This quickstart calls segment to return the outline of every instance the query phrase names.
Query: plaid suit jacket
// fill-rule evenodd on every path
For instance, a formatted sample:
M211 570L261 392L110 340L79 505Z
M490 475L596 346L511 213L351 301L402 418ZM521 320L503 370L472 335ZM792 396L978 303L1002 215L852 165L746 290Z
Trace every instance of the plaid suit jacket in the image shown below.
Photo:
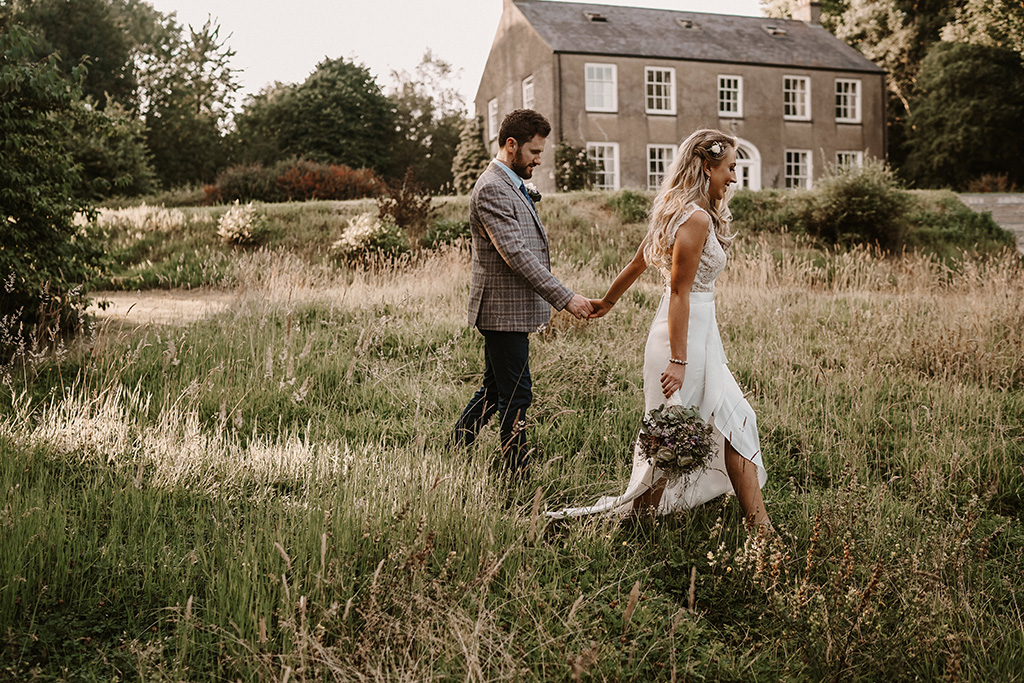
M469 324L485 330L527 332L533 332L549 321L551 305L561 311L573 297L573 292L551 274L548 238L535 209L504 170L493 160L478 180L471 195L470 214L472 265L468 317Z

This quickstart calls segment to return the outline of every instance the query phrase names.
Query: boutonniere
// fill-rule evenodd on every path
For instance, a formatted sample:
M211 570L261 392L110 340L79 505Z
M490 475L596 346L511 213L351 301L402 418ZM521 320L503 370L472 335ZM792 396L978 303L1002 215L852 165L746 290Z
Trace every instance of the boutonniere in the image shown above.
M534 203L541 201L542 197L541 193L537 190L536 186L532 183L525 183L526 190L529 197Z

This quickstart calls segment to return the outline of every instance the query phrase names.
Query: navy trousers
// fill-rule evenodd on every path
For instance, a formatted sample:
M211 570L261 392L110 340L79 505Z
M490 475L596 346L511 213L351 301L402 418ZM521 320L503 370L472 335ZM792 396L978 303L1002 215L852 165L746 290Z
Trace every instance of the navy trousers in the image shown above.
M474 442L480 430L496 412L500 415L500 435L504 465L513 479L526 478L529 466L529 452L526 442L526 412L532 402L532 383L528 365L529 351L529 333L519 332L480 330L485 339L485 369L482 385L466 406L455 426L451 439L456 446L469 446Z

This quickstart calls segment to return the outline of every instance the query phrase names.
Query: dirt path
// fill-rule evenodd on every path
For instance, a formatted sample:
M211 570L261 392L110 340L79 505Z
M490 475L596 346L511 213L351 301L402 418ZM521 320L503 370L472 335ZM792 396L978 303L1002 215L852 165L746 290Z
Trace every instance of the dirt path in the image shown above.
M90 297L94 302L88 311L96 316L100 324L113 323L121 326L157 324L178 324L190 322L209 314L223 310L237 300L237 294L229 291L196 289L188 290L109 291L90 293ZM109 301L105 310L98 307L96 302Z

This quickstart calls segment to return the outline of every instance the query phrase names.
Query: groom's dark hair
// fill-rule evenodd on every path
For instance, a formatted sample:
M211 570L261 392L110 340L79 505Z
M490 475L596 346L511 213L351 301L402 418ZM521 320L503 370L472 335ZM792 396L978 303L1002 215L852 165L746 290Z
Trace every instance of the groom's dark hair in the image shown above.
M517 109L507 114L500 125L498 139L499 145L503 147L508 138L514 138L518 144L522 145L531 140L536 135L546 138L550 134L551 125L543 115L531 109Z

